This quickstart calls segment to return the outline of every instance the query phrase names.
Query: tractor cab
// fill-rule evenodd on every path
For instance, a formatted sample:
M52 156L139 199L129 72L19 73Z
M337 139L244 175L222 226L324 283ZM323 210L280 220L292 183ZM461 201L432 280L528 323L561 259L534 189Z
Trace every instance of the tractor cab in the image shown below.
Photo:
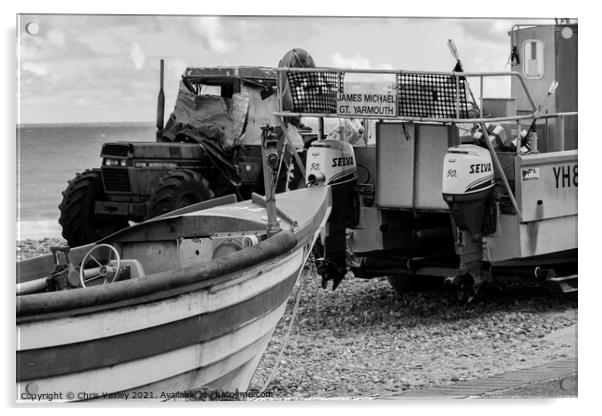
M165 126L158 133L158 141L196 141L200 138L212 140L226 149L239 145L258 145L261 141L261 127L268 123L273 124L273 113L276 106L276 97L274 88L276 84L276 73L273 68L259 67L214 67L212 68L187 68L180 83L174 109ZM298 147L303 147L302 142Z
M186 84L189 89L197 95L201 95L203 88L212 86L220 89L220 95L224 98L231 98L234 93L248 92L251 87L259 88L263 90L264 98L274 93L274 88L276 84L276 73L273 68L265 67L257 67L239 66L237 67L209 67L199 68L197 67L187 68L182 76L182 81Z

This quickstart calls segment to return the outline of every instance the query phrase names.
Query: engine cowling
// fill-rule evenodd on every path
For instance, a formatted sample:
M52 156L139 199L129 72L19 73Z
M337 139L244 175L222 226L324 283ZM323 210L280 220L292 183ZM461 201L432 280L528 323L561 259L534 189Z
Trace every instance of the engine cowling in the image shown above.
M324 244L324 259L318 269L322 277L322 284L325 288L329 280L333 280L333 289L337 287L346 274L346 228L354 224L359 216L359 207L354 189L357 178L356 160L353 148L349 143L332 139L313 142L308 150L306 162L306 183L310 186L330 185L331 189L332 201L332 208L328 223L326 234L323 240Z
M474 145L464 144L449 148L445 156L444 161L442 188L443 197L446 202L457 225L461 230L468 231L474 240L482 238L483 234L483 220L488 207L495 182L494 177L494 170L491 155L487 149Z
M355 156L353 148L349 143L337 140L329 139L313 142L308 151L306 166L306 183L314 185L324 184L329 185L338 184L356 179L357 175L357 170Z

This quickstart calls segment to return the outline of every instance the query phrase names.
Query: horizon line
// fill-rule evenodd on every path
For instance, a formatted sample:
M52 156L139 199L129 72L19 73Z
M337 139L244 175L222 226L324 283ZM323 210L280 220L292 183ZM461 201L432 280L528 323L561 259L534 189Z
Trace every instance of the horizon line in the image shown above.
M20 123L16 123L17 128L23 127L42 126L47 126L54 125L58 126L65 125L81 125L83 124L94 125L103 124L101 125L112 124L116 125L119 124L147 124L155 126L153 121L89 121L73 122L34 122Z

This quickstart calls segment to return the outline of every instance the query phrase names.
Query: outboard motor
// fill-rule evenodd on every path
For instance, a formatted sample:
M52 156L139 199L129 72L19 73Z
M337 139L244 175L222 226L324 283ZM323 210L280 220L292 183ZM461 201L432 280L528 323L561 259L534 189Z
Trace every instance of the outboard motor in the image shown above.
M354 186L357 180L357 170L355 156L352 146L348 142L330 139L313 142L308 150L306 165L306 183L311 186L331 185L332 209L327 225L324 243L324 260L318 265L318 271L322 276L322 287L326 288L329 280L333 280L333 291L344 278L347 271L346 260L346 228L357 222L359 205L355 203Z
M460 273L450 277L449 282L458 288L457 294L460 300L470 302L485 279L482 268L483 249L482 244L483 236L495 232L495 224L491 221L487 221L492 207L492 196L495 183L492 159L491 155L487 149L474 145L464 144L449 148L444 160L442 187L443 198L447 203L457 227L456 234L456 253L460 259Z
M461 230L468 231L473 239L480 239L483 235L483 223L495 182L493 166L491 155L487 149L474 145L464 144L450 148L445 156L444 162L442 188L443 197L450 209L455 222Z

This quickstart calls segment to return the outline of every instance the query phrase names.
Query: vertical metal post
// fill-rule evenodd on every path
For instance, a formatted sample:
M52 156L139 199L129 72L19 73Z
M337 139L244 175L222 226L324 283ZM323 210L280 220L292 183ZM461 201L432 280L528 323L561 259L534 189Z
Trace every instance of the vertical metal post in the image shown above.
M58 266L60 262L59 259L59 254L58 256L59 247L53 247L55 246L51 247L51 251L53 258L55 267L57 264ZM83 268L83 265L82 266Z
M516 121L517 130L516 141L516 150L515 148L516 154L519 154L522 142L522 135L520 121L518 118Z
M555 150L560 151L566 150L565 149L565 117L563 116L559 116L561 117L558 117L556 125L557 125L557 143L558 148Z
M545 139L546 147L547 151L550 151L549 146L548 148L550 132L549 125L549 121L546 117L545 122L545 131L544 136L545 134Z
M162 58L160 61L160 86L158 94L157 109L156 126L157 130L156 135L158 141L162 136L164 124L165 99L164 90L164 61Z
M282 98L283 94L284 77L286 76L284 72L278 71L277 74L277 101L278 111L284 111Z
M484 78L482 74L480 77L480 104L479 102L480 107L479 112L480 114L480 118L483 118L483 109L484 103L483 105L483 100L484 92L483 94L484 82Z
M268 237L280 231L280 227L278 221L276 207L275 194L275 190L272 184L272 173L270 168L266 169L267 165L266 162L265 149L262 148L262 152L264 163L264 167L263 171L264 175L265 195L266 201L267 225L266 229Z
M319 137L318 138L319 140L323 140L324 136L324 119L323 117L319 117L318 120L318 133Z
M277 148L277 139L273 132L273 127L267 126L262 128L262 144L261 149L263 172L265 193L267 220L267 225L266 230L268 237L275 234L281 230L278 220L277 215L275 192L277 181L275 177L275 170L277 169L279 160Z
M460 104L459 103L459 77L456 73L455 75L456 87L456 96L455 103L456 115L456 119L458 119L460 118L459 111Z

